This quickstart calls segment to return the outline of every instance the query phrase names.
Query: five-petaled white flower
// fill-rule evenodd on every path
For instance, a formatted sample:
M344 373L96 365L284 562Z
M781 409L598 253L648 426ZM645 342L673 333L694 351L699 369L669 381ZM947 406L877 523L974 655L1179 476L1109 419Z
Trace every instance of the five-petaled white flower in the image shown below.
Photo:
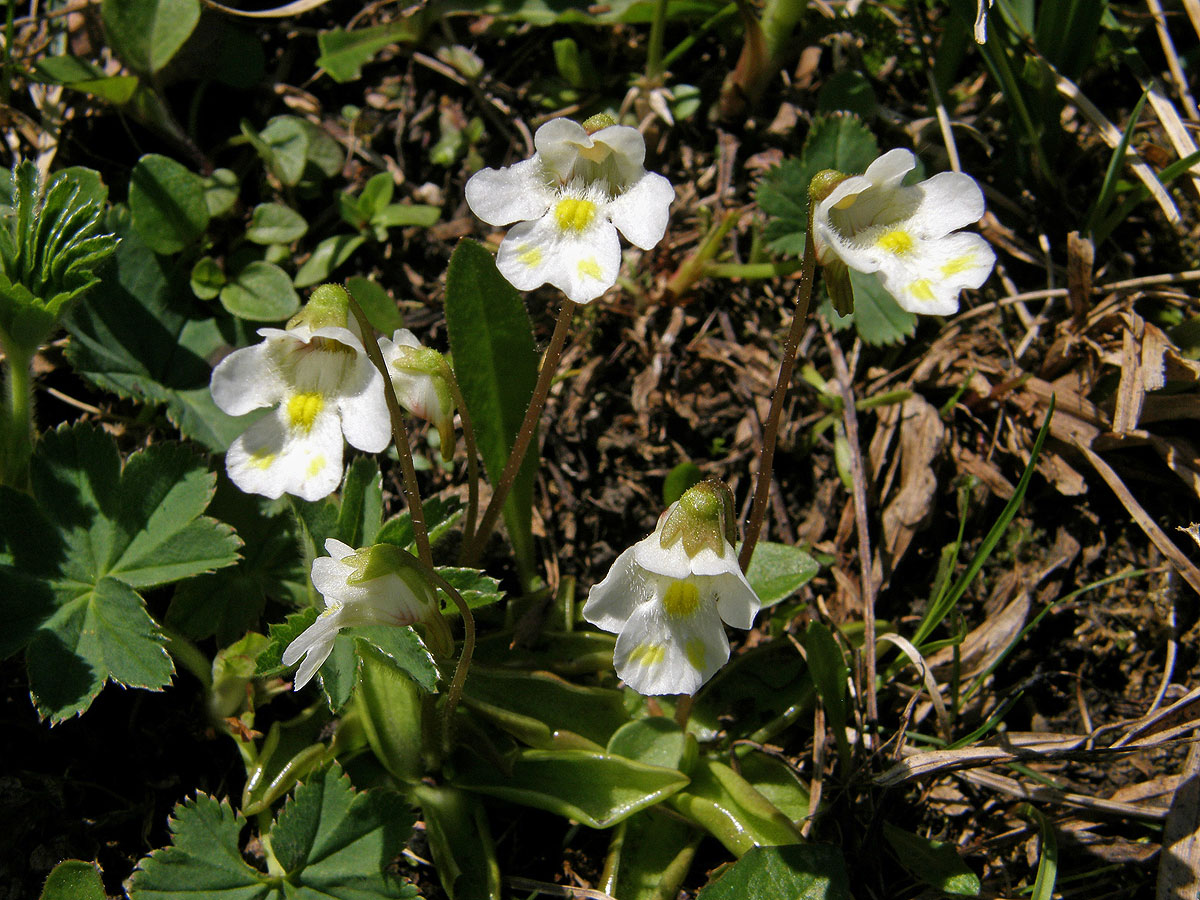
M613 661L618 675L633 689L644 695L693 694L728 660L730 648L722 623L749 630L761 604L738 565L737 556L720 522L713 522L719 503L698 484L665 512L653 533L622 553L602 581L592 587L583 611L584 618L601 629L618 634Z
M996 256L985 239L974 233L951 233L980 219L984 211L984 197L976 181L963 173L945 172L910 187L901 184L903 178L916 164L914 155L906 149L894 149L875 160L863 175L844 177L817 203L812 217L817 258L825 266L841 263L863 273L877 273L883 286L903 308L913 313L947 315L957 311L960 290L980 287L992 271Z
M452 391L445 375L447 364L442 354L431 348L424 347L408 329L398 329L390 340L385 337L379 338L379 345L399 404L411 414L433 424L438 430L442 455L448 459L453 456L455 441L453 424L455 407Z
M243 415L257 408L276 406L275 412L257 421L233 442L226 454L226 466L230 479L242 490L276 499L286 492L310 501L324 497L335 489L342 478L343 438L358 449L373 453L383 451L391 439L390 425L381 376L366 356L356 322L347 320L346 307L335 286L322 286L287 329L263 328L257 332L265 339L258 344L232 352L212 372L210 391L217 406L231 416Z
M378 545L358 551L335 539L329 539L324 543L329 556L315 559L311 571L312 582L324 599L326 608L310 626L288 645L282 656L283 665L290 666L303 659L294 677L294 688L298 690L306 684L331 653L337 633L343 628L374 625L408 626L423 620L435 609L436 602L433 591L410 567L397 564L394 557L403 551L391 545Z
M612 124L612 118L603 115L580 124L565 118L553 119L540 127L534 137L536 151L532 158L503 169L485 169L473 175L466 185L466 199L473 212L489 225L502 226L518 221L502 241L497 257L498 270L518 289L529 290L549 282L577 303L589 303L615 284L621 261L618 229L628 241L647 251L663 238L674 191L665 177L644 170L645 142L636 128Z

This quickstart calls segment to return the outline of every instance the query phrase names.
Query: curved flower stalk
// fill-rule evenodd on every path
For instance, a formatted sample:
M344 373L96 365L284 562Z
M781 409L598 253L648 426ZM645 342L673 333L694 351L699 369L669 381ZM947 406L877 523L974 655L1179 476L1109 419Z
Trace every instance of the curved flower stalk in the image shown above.
M633 689L644 695L693 694L728 661L730 647L722 623L748 630L762 604L740 569L731 536L731 502L727 502L728 487L718 482L704 482L690 489L661 516L655 531L620 555L604 579L592 587L583 611L584 618L603 630L618 634L614 659L617 674Z
M233 442L225 456L229 477L241 490L276 498L287 492L312 502L334 491L342 477L343 438L356 448L373 453L386 449L392 435L381 375L367 358L357 323L348 319L345 292L334 286L318 287L307 306L282 329L264 327L257 332L265 339L259 344L230 353L213 371L210 388L215 404L229 415L243 415L257 408L275 406L275 413L258 420Z
M912 186L901 185L903 177L916 166L915 156L906 149L894 149L875 160L861 176L847 176L828 171L814 177L813 231L818 261L825 267L832 295L839 280L845 285L845 266L866 273L877 273L884 288L910 313L948 315L958 311L958 294L964 289L980 287L992 271L996 256L984 237L956 230L977 221L984 213L984 197L976 181L963 173L945 172Z
M382 544L357 551L340 541L328 539L324 545L329 556L314 560L311 572L311 580L324 599L326 607L317 620L288 645L281 658L285 667L300 662L294 681L294 690L301 689L330 655L336 637L341 628L370 625L408 626L428 618L438 608L433 590L412 567L396 560L393 555L405 552L394 546Z
M454 455L454 422L455 406L452 389L445 375L448 369L445 357L438 351L423 346L411 331L399 328L390 340L385 337L379 338L379 345L399 404L411 414L433 424L438 431L442 455L448 459Z
M640 249L651 250L664 236L674 191L666 177L644 171L645 145L642 135L632 127L616 125L609 116L596 116L581 125L564 117L544 123L534 135L536 151L532 158L503 169L485 169L473 175L466 185L466 199L473 212L489 225L502 226L517 222L502 241L497 258L498 269L516 288L527 291L549 282L576 303L590 303L615 284L621 261L618 231Z

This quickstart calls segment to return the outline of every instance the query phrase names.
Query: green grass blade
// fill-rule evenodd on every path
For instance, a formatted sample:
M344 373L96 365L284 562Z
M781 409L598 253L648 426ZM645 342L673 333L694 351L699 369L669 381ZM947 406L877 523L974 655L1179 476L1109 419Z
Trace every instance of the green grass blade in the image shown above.
M970 563L967 570L946 596L942 597L932 605L919 625L912 639L913 644L920 647L922 643L945 618L961 598L1004 534L1019 508L1030 482L1053 416L1055 401L1052 395L1045 420L1035 440L1028 463L1011 497Z
M1086 220L1085 231L1096 239L1096 225L1107 212L1115 198L1118 177L1125 164L1126 155L1143 107L1149 95L1147 91L1143 93L1132 112L1127 126L1118 145L1114 149L1098 194Z

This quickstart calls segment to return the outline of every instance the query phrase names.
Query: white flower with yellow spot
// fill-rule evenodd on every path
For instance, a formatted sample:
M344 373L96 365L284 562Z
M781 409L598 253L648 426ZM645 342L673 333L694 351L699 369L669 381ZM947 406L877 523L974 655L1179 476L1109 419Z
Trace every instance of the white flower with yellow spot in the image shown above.
M283 665L290 666L303 659L294 678L294 689L301 689L330 655L337 634L342 628L374 625L409 626L428 618L436 608L435 594L427 583L410 567L397 558L405 552L394 546L383 544L357 551L340 541L329 539L324 544L329 556L315 559L311 571L312 582L323 597L326 607L313 624L288 645L282 656Z
M984 197L976 181L966 174L943 172L913 186L900 183L917 162L909 150L894 149L875 160L861 176L840 177L830 191L817 201L813 214L813 232L818 261L824 266L842 264L864 273L877 273L884 288L895 297L901 307L913 313L947 315L957 311L960 291L981 286L993 269L995 255L987 241L977 234L956 231L979 220L984 212Z
M664 237L674 190L665 177L644 170L645 142L636 128L613 124L608 116L597 116L582 125L562 117L543 124L534 135L535 153L530 159L502 169L485 169L475 174L466 184L466 199L473 212L489 225L502 226L517 222L502 241L497 257L498 270L518 289L527 291L549 282L577 303L589 303L615 284L621 261L618 233L643 250L651 249Z
M230 353L213 371L209 389L217 406L231 416L245 415L255 409L274 406L274 412L258 420L233 442L226 454L226 468L230 478L241 490L277 499L285 492L312 501L326 496L336 488L342 477L343 439L358 449L373 453L386 449L391 436L382 378L366 356L356 322L348 321L343 289L325 285L315 291L307 307L284 328L260 328L258 334L264 338L259 344Z
M723 624L749 630L761 604L742 572L725 525L733 516L720 491L729 491L723 484L705 482L689 490L662 515L655 532L620 555L604 579L591 589L583 611L584 618L601 629L618 634L613 661L618 675L633 689L644 695L693 694L728 660L730 649Z

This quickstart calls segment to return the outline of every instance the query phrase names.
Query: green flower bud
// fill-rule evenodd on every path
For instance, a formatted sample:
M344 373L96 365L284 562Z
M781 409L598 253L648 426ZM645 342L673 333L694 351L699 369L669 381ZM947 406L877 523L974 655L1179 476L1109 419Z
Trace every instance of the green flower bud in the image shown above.
M849 176L836 170L826 169L816 173L811 180L808 191L811 202L818 203L823 200L844 180Z
M685 552L691 558L707 547L719 556L724 555L725 544L733 545L736 539L736 527L734 519L732 493L725 483L717 479L709 479L694 486L684 493L669 512L660 534L660 545L665 549L682 539Z
M589 136L600 130L617 124L616 120L610 115L606 113L602 113L591 116L582 123L583 129Z
M286 328L290 329L302 324L314 330L324 327L348 327L350 295L342 285L329 283L318 286L312 293L308 302L303 309L288 321Z

